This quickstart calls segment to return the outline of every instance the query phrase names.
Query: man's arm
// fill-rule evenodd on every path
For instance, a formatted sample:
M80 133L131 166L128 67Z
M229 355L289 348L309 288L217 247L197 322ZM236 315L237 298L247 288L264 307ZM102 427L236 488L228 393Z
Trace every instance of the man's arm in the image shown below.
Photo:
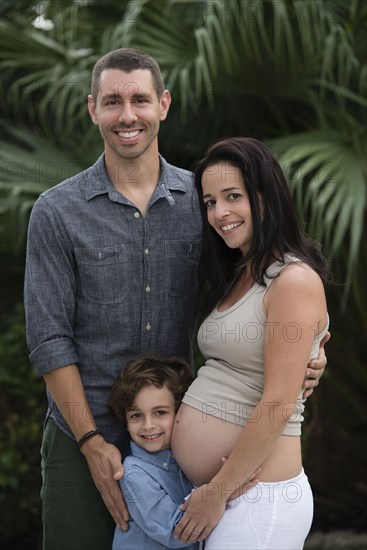
M105 504L118 526L125 530L128 528L128 521L129 515L118 484L123 475L123 468L121 462L121 454L115 446L106 442L100 434L87 441L82 445L81 450L87 461L94 482L102 497ZM83 435L96 427L95 423L88 405L81 379L77 366L73 364L49 372L44 374L44 378L53 397L64 418L68 424L77 441L79 441Z
M43 376L56 403L77 441L87 432L95 427L95 421L91 416L77 364L79 360L74 341L75 289L76 285L73 247L63 223L45 196L41 196L34 206L29 223L24 295L27 330L27 341L30 351L30 358L37 371ZM119 478L122 474L121 457L117 448L106 443L101 436L96 436L85 443L81 449L86 458L93 478L107 507L118 524L127 527L127 512L114 474Z

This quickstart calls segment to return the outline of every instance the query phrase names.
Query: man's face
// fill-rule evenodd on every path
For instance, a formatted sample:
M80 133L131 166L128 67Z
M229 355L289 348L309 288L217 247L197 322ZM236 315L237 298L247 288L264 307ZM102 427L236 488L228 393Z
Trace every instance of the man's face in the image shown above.
M110 69L102 72L100 80L98 94L96 100L88 95L88 106L90 115L94 124L98 125L105 144L106 157L111 160L128 159L136 159L153 148L158 152L157 136L161 121L166 119L171 100L169 92L165 90L159 100L153 84L151 71L139 69L128 73L117 69Z

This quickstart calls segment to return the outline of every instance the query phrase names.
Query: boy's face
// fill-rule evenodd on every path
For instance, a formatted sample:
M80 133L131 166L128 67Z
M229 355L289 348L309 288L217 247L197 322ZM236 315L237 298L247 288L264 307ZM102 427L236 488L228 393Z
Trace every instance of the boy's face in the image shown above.
M175 415L175 400L173 395L166 386L159 388L151 385L143 388L136 396L133 408L126 413L127 417L127 427L132 439L138 446L143 448L149 452L155 452L171 448L171 436Z

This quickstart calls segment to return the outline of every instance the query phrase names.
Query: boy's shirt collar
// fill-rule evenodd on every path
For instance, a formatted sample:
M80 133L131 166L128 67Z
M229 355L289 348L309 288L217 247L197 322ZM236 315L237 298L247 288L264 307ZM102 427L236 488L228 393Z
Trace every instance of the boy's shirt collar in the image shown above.
M130 446L131 450L131 455L137 458L139 458L154 465L167 471L174 469L178 469L178 465L173 457L172 451L169 449L156 452L149 452L144 449L140 447L131 440Z

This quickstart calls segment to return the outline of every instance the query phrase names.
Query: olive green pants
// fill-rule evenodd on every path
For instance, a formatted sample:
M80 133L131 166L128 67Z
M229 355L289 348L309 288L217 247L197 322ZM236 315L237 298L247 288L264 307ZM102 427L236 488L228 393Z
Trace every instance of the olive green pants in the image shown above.
M55 424L50 417L45 426L41 450L43 483L41 492L42 502L43 532L43 550L111 550L115 524L93 482L86 460L80 451L76 442L64 434Z

